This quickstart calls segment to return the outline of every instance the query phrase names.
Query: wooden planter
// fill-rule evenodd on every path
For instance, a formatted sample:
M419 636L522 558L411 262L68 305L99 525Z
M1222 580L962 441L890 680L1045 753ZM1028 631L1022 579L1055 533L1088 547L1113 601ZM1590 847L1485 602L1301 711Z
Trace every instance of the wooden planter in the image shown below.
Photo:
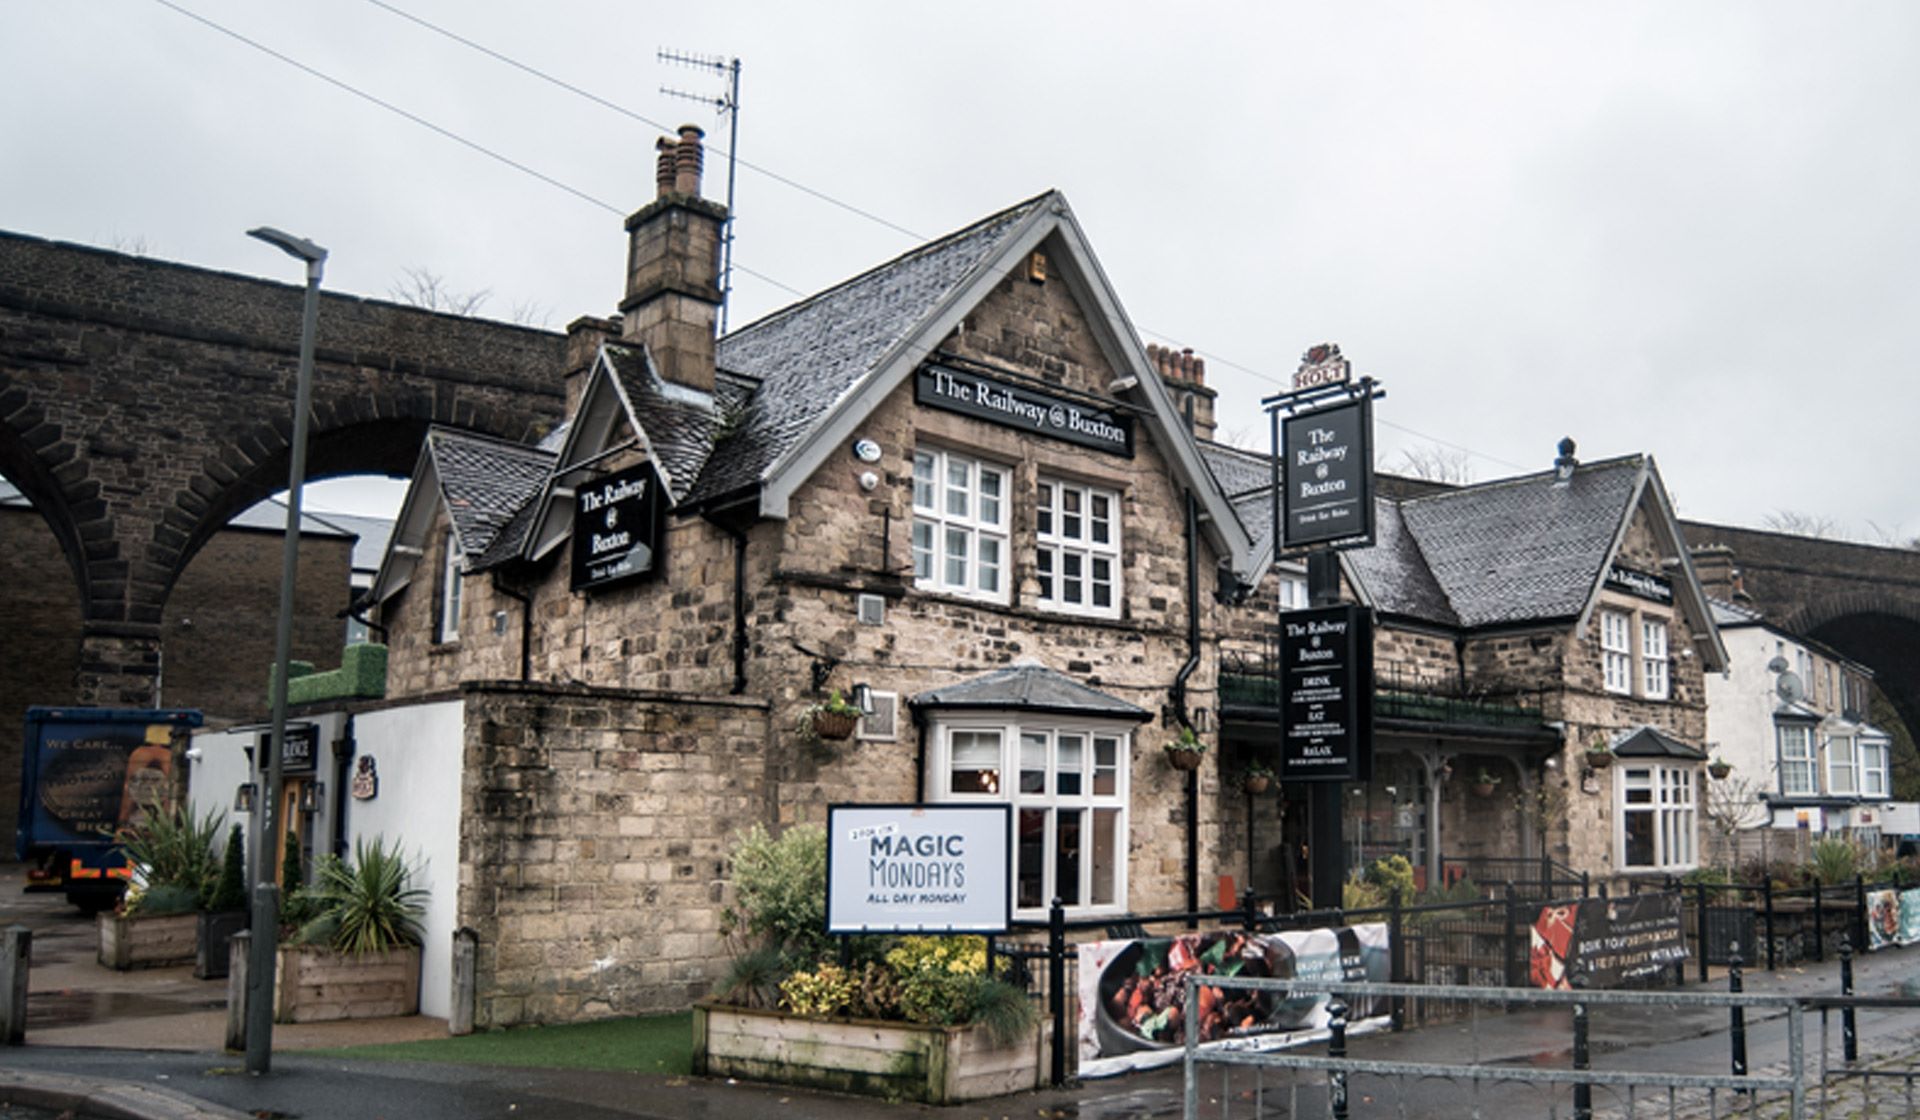
M981 1030L872 1020L803 1018L780 1012L701 1003L693 1011L693 1067L695 1074L776 1082L942 1105L1034 1089L1042 1085L1051 1031L1050 1019L1014 1046L994 1047Z
M198 918L197 913L143 917L127 917L109 912L98 914L98 960L101 965L118 970L191 964L195 961Z
M1170 763L1175 769L1183 771L1194 771L1199 769L1204 759L1204 752L1168 748L1165 752Z
M276 951L275 1022L285 1023L402 1016L418 1013L420 980L420 949L416 946L360 955L342 953L319 946L283 946Z
M195 968L194 974L197 979L222 979L229 975L229 943L233 934L248 928L250 915L244 910L218 912L202 911L197 916Z

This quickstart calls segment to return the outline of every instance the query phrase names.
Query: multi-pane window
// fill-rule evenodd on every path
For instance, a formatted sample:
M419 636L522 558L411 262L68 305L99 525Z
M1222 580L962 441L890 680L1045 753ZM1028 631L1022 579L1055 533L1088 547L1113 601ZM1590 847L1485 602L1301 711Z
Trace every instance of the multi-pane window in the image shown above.
M1008 469L938 449L920 449L914 453L912 549L916 584L920 587L965 596L1003 602L1007 600Z
M1668 638L1667 623L1663 620L1642 617L1640 658L1642 667L1641 694L1648 699L1666 699L1669 693Z
M1855 746L1854 737L1845 735L1835 735L1827 741L1827 792L1834 795L1851 795L1857 792Z
M443 643L458 640L460 631L460 618L463 594L463 555L456 535L450 530L445 539L439 608L439 616L436 639Z
M1676 870L1690 868L1696 864L1697 819L1696 814L1697 766L1627 766L1621 771L1620 844L1623 868Z
M1817 794L1818 790L1812 746L1812 727L1799 723L1781 723L1777 725L1779 755L1780 792L1787 796L1807 796Z
M1057 896L1067 908L1085 911L1119 910L1124 906L1129 735L1088 728L1014 724L1000 727L948 728L945 733L944 780L938 784L938 799L1006 801L1013 805L1016 836L1012 867L1015 909L1032 914L1043 914Z
M1035 573L1040 586L1039 605L1063 611L1112 617L1119 615L1120 541L1119 500L1115 492L1054 479L1041 479L1037 485L1035 515L1036 538Z
M1599 613L1604 674L1604 687L1609 693L1632 694L1632 658L1630 616L1623 612L1603 610Z
M1858 744L1861 780L1860 793L1866 796L1885 796L1889 793L1887 767L1889 745L1886 741L1867 738L1862 738Z
M1278 575L1278 596L1280 610L1305 609L1309 604L1307 582L1303 576L1294 575L1283 572Z

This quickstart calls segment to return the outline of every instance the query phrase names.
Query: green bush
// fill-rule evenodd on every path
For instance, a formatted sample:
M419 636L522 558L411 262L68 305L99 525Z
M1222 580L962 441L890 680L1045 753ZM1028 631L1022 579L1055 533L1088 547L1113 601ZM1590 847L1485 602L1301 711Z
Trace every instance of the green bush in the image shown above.
M826 870L826 835L819 825L797 825L775 839L761 826L755 825L738 840L732 858L733 905L722 911L722 934L742 932L779 950L795 960L812 960L824 955L832 944L825 930Z
M1829 837L1813 842L1805 874L1816 884L1827 886L1851 883L1859 875L1863 862L1863 852L1853 841L1836 837Z
M1707 886L1706 896L1709 902L1719 901L1726 896L1737 893L1726 890L1726 887L1736 882L1733 873L1730 869L1718 867L1700 867L1688 872L1682 876L1682 882L1689 887Z
M114 838L130 864L138 868L145 895L151 895L156 888L169 887L189 892L194 901L187 909L196 909L199 899L214 887L219 871L212 854L213 843L223 823L224 813L210 809L204 817L197 817L186 803L169 806L156 801L145 805L139 821L120 830Z
M222 858L220 875L206 896L203 905L206 910L217 912L235 911L246 908L247 895L244 877L244 835L241 825L236 823L231 826Z
M851 1001L855 986L854 979L845 970L830 962L822 962L813 969L794 972L779 985L781 1007L795 1014L812 1017L830 1017L842 1013Z
M1404 856L1396 854L1376 860L1366 869L1366 880L1380 889L1385 902L1397 897L1403 902L1412 899L1415 893L1415 873L1410 861Z
M176 884L159 884L141 892L125 910L128 915L137 914L144 917L185 914L195 912L198 908L199 899L197 893L190 888Z
M337 951L363 954L419 944L428 891L410 885L411 873L399 851L388 852L381 838L369 844L364 840L356 842L354 859L350 864L335 860L324 861L320 866L321 878L316 884L322 908L316 921L332 926L328 942Z

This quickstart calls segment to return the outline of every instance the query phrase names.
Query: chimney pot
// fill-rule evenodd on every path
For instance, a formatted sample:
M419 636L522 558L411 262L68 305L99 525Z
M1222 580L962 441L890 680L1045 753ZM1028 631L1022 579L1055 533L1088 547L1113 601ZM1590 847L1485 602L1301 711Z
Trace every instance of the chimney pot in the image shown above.
M669 138L661 136L656 143L657 152L656 169L656 197L664 197L673 192L675 187L677 142Z
M675 167L674 190L679 194L696 196L700 195L703 164L702 129L694 125L687 124L680 127L680 136L675 154Z
M1558 443L1559 457L1555 459L1556 482L1569 482L1579 461L1575 457L1576 443L1571 437L1565 437Z

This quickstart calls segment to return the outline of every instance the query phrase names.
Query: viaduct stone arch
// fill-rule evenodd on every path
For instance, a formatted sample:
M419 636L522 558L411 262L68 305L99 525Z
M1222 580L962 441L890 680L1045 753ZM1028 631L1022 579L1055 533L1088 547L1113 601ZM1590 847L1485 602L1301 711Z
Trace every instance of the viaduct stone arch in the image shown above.
M162 640L160 621L169 591L196 551L236 513L284 487L287 479L303 288L0 232L0 470L35 504L69 562L81 604L79 676L69 703L143 707L155 703ZM561 334L323 293L318 324L308 478L358 473L409 474L427 425L437 423L516 440L536 439L563 415L565 339Z
M1910 731L1920 732L1920 551L1859 544L1693 522L1682 522L1696 565L1710 592L1725 599L1734 575L1753 605L1783 629L1810 637L1875 671L1878 683Z

